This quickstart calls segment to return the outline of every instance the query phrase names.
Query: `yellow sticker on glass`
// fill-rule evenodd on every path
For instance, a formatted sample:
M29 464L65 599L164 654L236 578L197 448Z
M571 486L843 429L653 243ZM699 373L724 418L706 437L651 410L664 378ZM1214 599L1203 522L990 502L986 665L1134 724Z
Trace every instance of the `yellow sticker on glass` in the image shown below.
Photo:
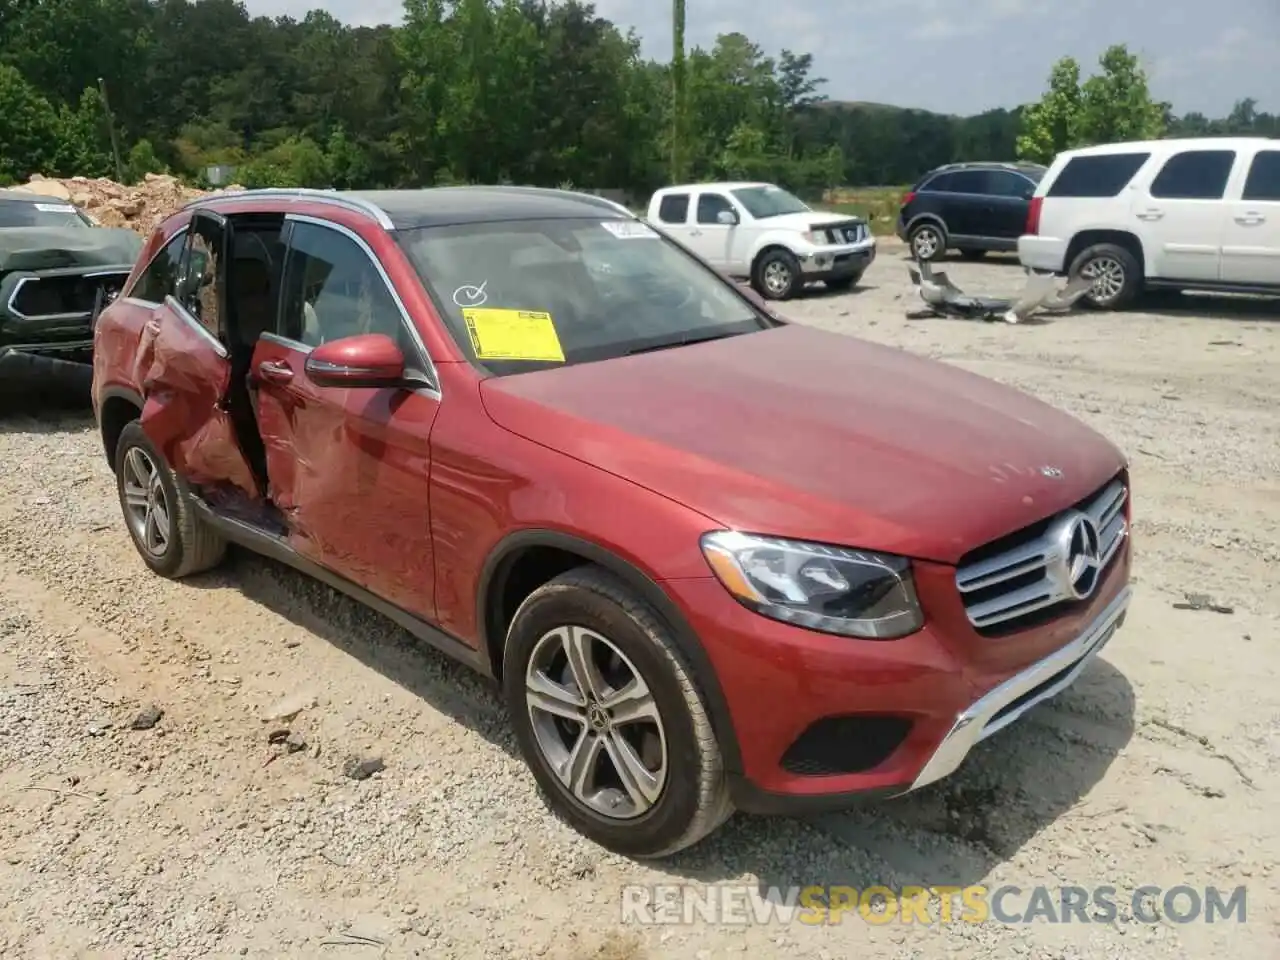
M565 358L551 314L544 312L491 308L465 308L462 313L476 357L481 360L502 360L564 362Z

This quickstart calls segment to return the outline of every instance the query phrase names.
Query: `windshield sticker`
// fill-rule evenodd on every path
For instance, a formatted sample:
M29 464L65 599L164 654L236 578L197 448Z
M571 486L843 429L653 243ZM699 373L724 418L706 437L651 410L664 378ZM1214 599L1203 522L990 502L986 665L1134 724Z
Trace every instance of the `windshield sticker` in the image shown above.
M484 305L487 301L487 280L478 285L462 285L455 289L452 297L454 304L462 308L479 307Z
M76 209L73 205L61 204L36 203L34 206L37 211L48 213L67 213L74 214Z
M491 308L464 308L463 315L469 337L478 360L494 360L564 362L565 357L551 314L544 312Z
M641 221L605 221L600 224L609 232L620 239L658 238L657 232Z

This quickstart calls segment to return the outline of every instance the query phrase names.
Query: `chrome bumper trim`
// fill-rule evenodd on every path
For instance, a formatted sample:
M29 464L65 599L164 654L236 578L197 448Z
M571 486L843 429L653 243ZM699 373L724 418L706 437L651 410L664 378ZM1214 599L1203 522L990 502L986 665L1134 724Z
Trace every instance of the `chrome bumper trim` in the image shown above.
M993 689L960 714L947 734L906 792L910 792L937 781L951 774L959 767L976 744L1016 721L1031 708L1059 693L1074 682L1088 664L1113 636L1125 616L1132 594L1132 587L1126 586L1076 639ZM1060 674L1049 686L1003 713L1009 706Z

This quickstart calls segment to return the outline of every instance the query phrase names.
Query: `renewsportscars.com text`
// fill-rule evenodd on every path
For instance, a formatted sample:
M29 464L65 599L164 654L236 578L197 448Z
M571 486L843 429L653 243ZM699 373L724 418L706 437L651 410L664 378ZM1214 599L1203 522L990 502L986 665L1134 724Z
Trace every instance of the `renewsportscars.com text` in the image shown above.
M856 920L873 924L1028 923L1111 923L1123 914L1143 923L1184 923L1247 922L1247 892L1245 887L1140 886L1124 892L1112 886L947 886L890 888L883 886L860 888L836 885L762 889L751 885L683 885L625 886L621 892L621 922L648 925L672 925L702 923L738 925L792 924L833 925Z

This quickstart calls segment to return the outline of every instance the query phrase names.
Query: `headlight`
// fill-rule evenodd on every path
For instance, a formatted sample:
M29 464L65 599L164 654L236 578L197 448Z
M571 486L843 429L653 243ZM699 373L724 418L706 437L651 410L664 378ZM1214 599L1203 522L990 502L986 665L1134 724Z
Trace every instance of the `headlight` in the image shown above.
M702 550L715 575L737 600L764 616L822 632L872 639L894 639L917 631L923 624L909 561L901 557L811 543L755 536L733 531L717 531L702 536Z

